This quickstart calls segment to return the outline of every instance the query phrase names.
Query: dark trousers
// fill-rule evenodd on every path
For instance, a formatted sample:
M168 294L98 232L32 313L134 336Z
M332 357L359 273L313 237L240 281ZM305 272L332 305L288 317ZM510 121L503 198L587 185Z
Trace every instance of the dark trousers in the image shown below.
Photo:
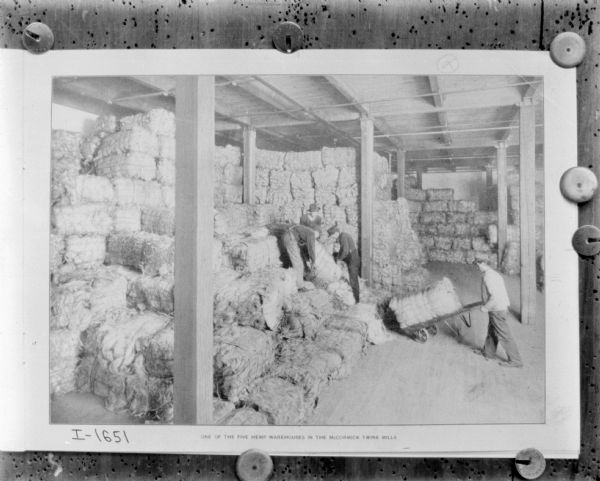
M348 265L349 280L356 303L360 302L359 276L360 266L360 258L357 252L354 252L344 258L343 261Z
M488 333L483 348L483 352L486 357L495 357L499 342L504 349L508 359L508 361L516 363L523 363L516 343L509 328L506 317L508 311L490 311L489 316Z

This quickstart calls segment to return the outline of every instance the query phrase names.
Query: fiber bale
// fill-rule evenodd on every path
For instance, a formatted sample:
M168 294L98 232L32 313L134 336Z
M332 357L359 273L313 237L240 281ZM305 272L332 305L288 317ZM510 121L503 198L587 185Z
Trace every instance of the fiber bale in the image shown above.
M435 237L431 235L423 235L420 237L421 243L422 245L427 248L431 248L435 247Z
M228 401L222 400L218 398L213 398L213 410L212 423L217 425L222 423L235 409L235 404Z
M447 250L446 258L445 260L446 262L455 263L465 263L466 255L464 250L458 249Z
M256 165L258 169L283 169L284 158L286 154L285 152L272 151L270 150L256 149Z
M421 214L420 221L425 224L446 224L446 214L443 212L422 212Z
M319 189L332 191L336 188L338 180L339 174L339 169L333 166L329 165L321 169L312 172L312 178L314 183L315 189Z
M344 147L336 147L334 148L324 147L321 152L322 156L322 162L326 167L330 166L335 167L340 169L355 168L356 164L356 152L354 148Z
M118 233L112 234L108 237L106 261L109 264L118 264L132 267L150 276L163 275L173 272L174 266L174 239L171 237L155 235L143 232L130 234L126 233Z
M475 224L490 224L498 222L497 211L474 211L473 222Z
M143 128L147 130L155 136L161 135L173 137L175 134L175 117L174 113L161 108L156 108L147 112L120 118L120 123L121 129L125 130Z
M106 178L94 175L77 175L75 182L75 186L74 191L70 192L70 204L95 203L109 203L113 201L114 193L110 180Z
M95 165L93 161L97 154L97 151L102 142L102 138L107 134L97 133L93 133L88 135L81 140L80 147L80 155L82 159L82 167L86 165L89 166L90 171L95 171Z
M315 190L315 203L320 206L325 206L327 205L332 206L336 206L337 200L336 195L332 192L319 190Z
M309 340L297 339L289 339L280 343L277 350L276 362L271 371L273 375L283 378L303 388L307 400L314 401L327 383L342 367L342 359L340 354L334 350L317 344Z
M307 414L308 407L305 402L303 389L300 387L278 377L266 377L257 381L251 388L246 404L256 407L260 412L264 412L267 416L269 424L274 425L296 425L301 423Z
M291 191L293 199L305 203L310 203L314 202L314 192L311 175L309 171L300 171L292 173L290 179Z
M509 275L517 275L520 271L520 247L519 243L515 242L508 242L505 248L504 252L502 256L502 260L501 264L502 272Z
M441 236L451 236L455 235L456 231L455 225L451 224L441 224L437 226L437 233Z
M228 253L230 257L233 267L237 270L252 272L269 267L281 267L280 254L277 242L277 238L273 236L267 236L262 238L254 238L248 237L241 240L231 247Z
M463 261L467 264L471 264L475 262L475 251L473 250L466 250L465 253L465 261Z
M453 240L451 237L445 236L437 236L435 240L435 246L437 249L450 250L452 247Z
M359 179L357 173L356 166L350 167L340 167L337 186L337 189L343 189L349 187L358 183Z
M66 263L70 263L77 266L94 265L101 264L104 260L106 252L106 238L103 236L85 236L73 235L65 238L65 244L64 259Z
M428 255L429 261L446 262L447 260L447 250L437 249L428 249Z
M361 302L351 307L345 314L348 318L352 318L366 325L367 332L366 335L368 342L374 344L381 344L393 339L385 327L381 318L378 313L378 306L374 303L365 303Z
M141 229L146 232L160 235L175 236L175 213L173 209L167 208L143 207L141 210Z
M165 277L153 277L142 275L129 283L127 293L127 297L130 305L139 309L141 308L157 312L169 314L173 314L174 310L174 278L171 274Z
M158 156L159 160L164 161L168 161L173 162L175 158L176 154L176 143L174 135L158 135Z
M455 250L470 250L472 245L471 238L465 237L455 237L454 239L453 237L452 249Z
M321 325L325 318L331 315L334 309L332 297L329 293L322 289L315 289L308 291L303 291L288 297L284 303L284 311L287 322L287 327L293 330L301 329L303 337L307 339L312 339Z
M232 203L242 203L243 197L243 190L242 186L239 186L227 184L216 184L214 191L214 196L215 204L220 205L224 205Z
M317 333L315 339L315 344L319 347L327 351L332 351L340 355L342 362L340 367L332 374L334 378L342 378L349 374L362 353L365 346L365 335L353 330L346 330L321 328Z
M336 305L343 309L348 306L352 306L356 303L351 287L346 280L338 280L338 281L331 283L327 286L327 290L333 297L336 303Z
M284 159L284 168L285 168L294 172L307 171L314 171L323 167L321 155L321 151L307 151L305 152L287 152Z
M416 189L411 188L407 189L406 188L405 197L407 200L423 202L427 200L427 195L426 191L420 189Z
M423 203L418 201L408 200L407 203L409 211L409 212L414 213L420 213L423 207Z
M116 178L112 180L115 191L115 198L117 205L123 206L130 205L158 207L166 205L164 191L170 188L163 186L157 182L147 182L138 179ZM170 192L173 197L173 206L174 204L174 192L171 188Z
M52 159L51 186L51 200L53 205L62 204L69 204L73 202L72 200L77 189L77 180L81 167L81 162L79 157L59 157Z
M146 129L132 126L131 129L124 130L105 136L97 152L98 157L101 158L112 156L116 154L123 154L129 152L137 152L143 154L147 157L155 158L158 154L158 144L156 136Z
M138 232L141 228L141 211L139 207L133 206L127 206L123 207L118 207L113 210L113 230L116 232Z
M291 172L287 170L280 170L272 169L270 173L269 179L271 191L291 195L291 186L290 182Z
M50 328L67 328L79 332L84 330L92 323L102 321L107 311L126 307L127 279L118 272L105 267L87 269L80 269L62 277L60 285L52 284L50 291Z
M454 196L454 190L450 188L445 188L441 189L427 189L426 191L427 201L449 201L453 200Z
M358 200L358 184L351 184L345 187L338 187L335 193L338 205L346 207L347 206L353 206L357 204Z
M243 179L243 169L241 165L226 164L223 169L223 177L222 179L224 183L234 185L242 185Z
M435 316L437 317L453 313L460 310L462 308L462 304L451 281L445 277L444 278L427 291L426 292L427 299L430 307Z
M50 233L50 247L49 251L50 269L51 272L57 269L64 263L65 245L65 240L63 236L58 235Z
M158 162L156 164L156 179L160 184L169 185L174 185L176 176L175 164L174 160L171 160L163 158L159 158Z
M326 226L337 224L342 225L346 223L346 213L344 208L336 205L328 204L323 204L323 220Z
M349 205L345 206L346 218L347 223L351 226L358 226L359 216L359 210L358 205L354 204L353 205Z
M161 196L162 204L166 207L175 209L175 191L173 187L164 185L161 188ZM146 205L150 205L147 202Z
M434 201L429 201L422 203L424 213L425 212L446 212L448 209L448 202L441 200L436 200Z
M214 160L215 165L222 168L226 165L241 165L241 151L239 147L230 145L224 147L216 146L214 152L215 155Z
M100 157L96 158L96 171L98 175L112 178L119 177L134 178L144 180L152 180L156 178L156 162L154 157L148 154L139 152L129 152L110 155L105 157Z
M52 212L52 224L58 233L64 235L79 235L108 234L112 228L112 220L108 206L104 204L85 204L76 206L64 205L58 205L53 207Z
M173 378L148 377L148 386L149 402L148 411L146 415L146 419L164 424L173 422L173 405L174 403Z
M476 205L474 201L466 200L448 200L448 207L449 211L455 212L466 213L474 212L476 209Z
M247 398L249 390L254 381L261 377L272 364L275 358L275 347L272 337L265 332L249 327L233 325L219 327L214 334L214 384L215 394L225 398L230 401L236 403Z
M396 294L409 295L422 290L428 285L430 278L429 272L424 267L417 267L410 270L401 271L401 275L399 278L399 282L393 282L394 286L393 287Z
M240 426L255 426L268 425L268 419L266 414L259 412L252 408L247 407L243 407L233 411L230 415L226 416L219 424L223 425Z
M81 140L81 134L65 130L53 129L51 137L51 153L52 159L68 158L69 159L79 159L80 157L79 147Z
M491 249L489 244L485 238L483 237L474 237L472 240L473 251L474 250L478 252L489 252Z
M144 367L149 376L160 378L168 378L173 377L174 353L174 333L173 322L156 333L145 341L144 346L141 350L143 358Z
M268 168L256 167L255 172L255 186L258 188L267 188L269 185L270 169Z
M451 224L466 223L467 219L466 213L460 212L447 212L447 220L448 224Z
M79 360L80 349L81 345L79 339L79 331L67 329L55 329L51 328L49 334L49 360L50 390L51 394L60 394L70 392L75 390L75 373L77 364Z
M469 236L473 235L472 225L467 223L466 223L454 222L456 223L452 223L454 227L455 234L458 236ZM446 215L451 216L451 212ZM447 218L450 219L450 217Z

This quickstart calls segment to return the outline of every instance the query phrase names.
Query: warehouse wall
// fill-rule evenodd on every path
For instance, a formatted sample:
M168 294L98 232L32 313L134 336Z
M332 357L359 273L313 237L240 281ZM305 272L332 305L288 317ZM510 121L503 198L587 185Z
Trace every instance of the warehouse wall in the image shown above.
M52 129L57 130L63 130L80 133L87 134L94 129L94 125L97 115L77 109L53 103L52 106Z
M475 202L476 209L480 209L483 203L482 199L486 194L486 181L484 172L457 172L455 173L424 173L422 179L423 185L423 189L435 189L450 188L454 190L454 195L455 199L471 200Z

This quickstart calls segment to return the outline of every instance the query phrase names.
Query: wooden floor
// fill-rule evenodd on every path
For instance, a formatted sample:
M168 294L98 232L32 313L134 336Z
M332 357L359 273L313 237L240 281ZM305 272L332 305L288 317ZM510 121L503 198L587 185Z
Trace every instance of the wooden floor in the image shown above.
M481 346L487 331L487 315L479 311L472 316L473 325L469 329L461 322L452 323L452 329L445 326L425 344L420 344L400 334L394 334L394 340L382 345L370 347L348 378L333 383L321 393L318 406L308 424L319 425L435 424L490 423L543 423L545 418L544 317L543 294L537 293L537 323L530 325L521 325L512 314L509 323L525 364L524 368L518 369L502 367L473 353L472 348ZM436 278L447 276L454 282L463 304L480 300L480 277L476 267L442 263L431 263L427 267ZM513 309L519 311L519 277L505 277Z

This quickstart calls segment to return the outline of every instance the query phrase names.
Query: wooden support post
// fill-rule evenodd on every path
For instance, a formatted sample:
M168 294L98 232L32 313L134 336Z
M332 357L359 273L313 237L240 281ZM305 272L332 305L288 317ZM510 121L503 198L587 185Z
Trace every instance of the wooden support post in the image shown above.
M404 150L399 149L396 151L397 173L397 197L405 197L406 193L405 185L406 179L406 155Z
M213 380L212 354L213 350L213 313L212 268L213 220L213 165L215 138L214 113L214 76L181 76L176 79L176 190L175 294L174 420L175 424L212 424Z
M244 127L243 136L243 202L246 204L255 204L255 183L256 161L256 130L250 127Z
M525 98L520 107L520 125L519 129L520 149L520 244L521 286L521 322L527 324L533 322L536 317L536 266L535 243L535 108L531 98Z
M498 262L500 266L505 248L507 239L507 159L506 142L500 142L497 146L496 156L497 164L497 210L498 214L497 235Z
M374 145L374 129L373 120L363 115L360 122L361 130L360 184L360 227L361 249L361 275L368 285L372 285L372 248L373 226L373 193L374 173L373 169Z
M422 189L423 187L422 179L423 173L423 168L421 167L417 167L415 168L416 172L416 178L417 180L416 185L416 189Z
M488 189L492 187L493 185L493 176L492 167L489 165L488 164L485 168L486 180L486 186Z

